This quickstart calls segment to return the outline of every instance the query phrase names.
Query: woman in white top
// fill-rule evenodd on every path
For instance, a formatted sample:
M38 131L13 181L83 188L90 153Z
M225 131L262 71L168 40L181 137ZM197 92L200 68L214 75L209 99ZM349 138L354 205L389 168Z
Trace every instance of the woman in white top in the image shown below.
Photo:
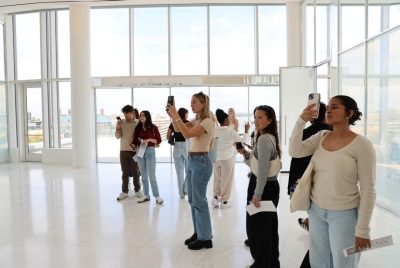
M206 195L208 183L212 173L212 164L208 154L209 150L212 145L213 139L215 135L215 123L210 119L209 98L202 92L192 95L191 105L192 111L197 114L192 128L190 128L182 121L177 112L174 104L168 104L167 109L169 116L173 119L174 128L180 131L186 139L191 137L191 146L188 159L188 166L186 174L186 178L188 193L188 200L191 207L194 230L194 234L184 242L190 250L198 250L204 248L212 248L212 232L210 214Z
M327 124L332 125L333 131L323 130L302 142L302 132L305 124L316 116L315 104L307 106L303 111L294 128L290 138L289 152L292 157L302 157L313 155L312 160L314 173L311 194L311 204L309 209L310 241L310 263L312 267L325 268L336 267L340 268L357 267L360 254L355 254L344 258L343 249L348 247L355 246L357 250L370 247L370 222L376 197L375 186L375 173L376 161L374 149L370 141L366 138L353 132L349 127L362 117L356 102L349 96L339 95L330 99L325 116Z
M215 136L218 140L216 159L214 166L213 198L212 204L214 207L218 207L221 201L220 208L227 208L231 206L230 199L231 191L234 177L235 157L234 143L237 142L247 141L248 137L247 133L249 128L249 124L246 124L245 129L245 134L243 140L236 131L229 127L229 120L228 115L222 109L216 109L217 122L221 125L216 127Z
M230 122L229 126L235 130L237 133L238 131L239 125L238 121L236 117L234 108L229 108L228 110L229 118L229 122Z

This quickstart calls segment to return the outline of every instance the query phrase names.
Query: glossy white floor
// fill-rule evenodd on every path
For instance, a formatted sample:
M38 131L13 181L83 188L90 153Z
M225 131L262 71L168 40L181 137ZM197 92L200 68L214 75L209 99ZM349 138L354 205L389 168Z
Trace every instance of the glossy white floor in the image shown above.
M191 251L183 244L184 239L192 234L192 226L189 206L186 200L179 199L173 165L167 164L157 164L157 176L161 195L165 200L165 204L161 206L156 204L154 198L148 203L138 204L134 196L117 203L116 198L120 191L120 172L118 164L100 164L91 169L75 169L65 166L53 166L34 163L22 163L0 165L0 267L193 267L245 267L253 262L249 252L243 243L245 236L245 195L247 187L247 168L242 164L236 164L236 179L233 194L233 206L228 209L216 209L210 207L214 234L214 248L205 250ZM308 234L297 225L297 218L303 214L290 214L286 192L287 175L281 175L281 200L279 206L280 258L282 267L298 267L308 247ZM377 207L374 213L372 224L372 233L375 238L390 234L394 236L395 246L363 253L360 267L398 267L400 232L400 218L393 215ZM211 197L212 182L208 188Z

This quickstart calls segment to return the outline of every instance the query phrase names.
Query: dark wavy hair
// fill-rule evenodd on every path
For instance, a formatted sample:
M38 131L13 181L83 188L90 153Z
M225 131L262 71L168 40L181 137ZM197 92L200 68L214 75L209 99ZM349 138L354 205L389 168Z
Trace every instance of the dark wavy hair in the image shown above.
M132 106L128 104L129 105L125 105L121 110L122 113L130 113L134 112L134 110L133 106Z
M221 109L217 109L215 113L218 123L222 126L223 125L225 120L229 118L228 114L226 113Z
M267 115L268 119L271 119L271 123L263 130L268 134L270 134L274 136L276 141L276 147L278 154L279 157L281 157L281 151L279 143L278 129L276 117L276 114L274 110L271 106L265 105L260 105L255 108L253 112L254 116L257 110L263 111ZM261 133L260 133L257 134L257 140Z
M188 122L187 118L186 120L186 115L188 112L188 110L187 109L182 107L183 108L179 108L177 112L181 119L184 123Z
M141 111L140 114L144 114L146 119L145 123L144 125L147 130L153 126L151 115L149 111L145 110L143 111ZM140 120L135 129L135 133L139 132L143 127L143 124Z
M320 123L324 122L325 118L325 114L327 109L326 106L326 104L322 102L320 102L319 109L319 113L318 118L317 118L313 120L312 119L312 123Z
M337 95L331 98L333 99L337 99L345 108L346 114L349 118L348 120L350 125L355 125L355 122L359 120L361 120L362 113L359 109L356 101L352 98L348 96L344 95ZM350 111L353 111L353 115L350 115Z

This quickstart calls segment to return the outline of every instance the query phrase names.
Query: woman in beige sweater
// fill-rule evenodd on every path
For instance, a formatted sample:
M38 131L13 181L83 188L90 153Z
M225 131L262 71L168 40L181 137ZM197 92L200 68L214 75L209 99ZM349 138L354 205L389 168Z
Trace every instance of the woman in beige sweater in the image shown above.
M326 123L332 126L333 131L324 130L307 139L302 142L302 131L306 122L311 120L316 114L313 105L307 106L303 111L294 128L290 138L289 153L292 157L302 157L313 155L312 159L314 172L313 183L311 191L311 204L309 209L310 239L310 262L312 267L325 268L335 267L344 268L358 266L360 254L355 254L345 258L343 252L344 248L354 246L358 249L370 247L370 222L376 197L375 186L375 171L376 161L374 149L370 141L366 138L353 132L350 128L362 116L354 99L343 95L339 95L330 99L325 116Z

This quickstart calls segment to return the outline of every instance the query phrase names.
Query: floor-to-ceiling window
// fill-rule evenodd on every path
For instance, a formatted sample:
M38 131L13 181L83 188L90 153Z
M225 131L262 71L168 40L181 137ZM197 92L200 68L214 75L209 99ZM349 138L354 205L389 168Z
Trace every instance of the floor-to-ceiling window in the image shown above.
M354 98L358 103L363 114L363 120L358 122L353 129L359 133L368 137L374 146L377 158L377 176L376 185L379 204L400 213L400 201L396 190L400 185L400 126L398 102L400 89L400 36L399 4L386 3L382 4L376 3L362 4L349 1L341 1L341 30L342 34L341 51L339 55L340 92Z
M7 112L5 83L4 54L4 46L3 33L4 29L2 23L0 23L0 163L5 162L9 160L9 154L8 135Z

